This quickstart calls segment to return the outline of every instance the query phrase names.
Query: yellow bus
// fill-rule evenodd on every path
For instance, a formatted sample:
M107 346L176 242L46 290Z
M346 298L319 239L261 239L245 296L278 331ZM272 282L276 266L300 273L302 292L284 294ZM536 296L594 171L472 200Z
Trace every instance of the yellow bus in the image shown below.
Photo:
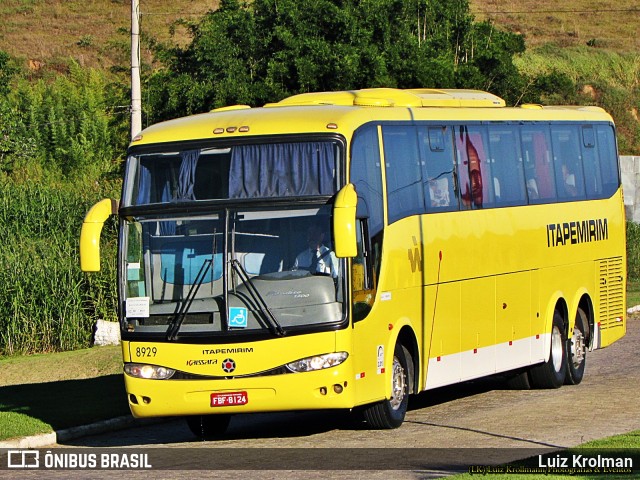
M582 382L588 351L606 346L625 335L625 221L614 124L610 116L598 107L506 106L501 98L477 90L381 89L300 94L257 109L239 105L154 125L141 132L130 144L121 201L103 200L87 213L81 235L82 270L99 270L100 228L111 213L119 215L119 307L126 393L134 417L185 416L193 433L204 438L224 433L233 414L314 409L351 409L361 412L371 428L397 428L403 423L410 394L499 373L520 388L552 388Z

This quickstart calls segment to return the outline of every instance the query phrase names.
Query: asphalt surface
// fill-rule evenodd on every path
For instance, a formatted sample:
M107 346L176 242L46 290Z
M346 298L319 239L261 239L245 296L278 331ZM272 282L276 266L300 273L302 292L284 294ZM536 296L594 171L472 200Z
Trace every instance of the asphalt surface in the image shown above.
M544 452L572 447L588 441L640 429L640 357L636 346L640 344L640 314L629 315L627 335L610 347L588 353L585 377L580 385L563 387L557 390L508 390L502 378L495 377L425 392L412 399L405 423L399 430L370 431L363 422L348 412L286 412L275 414L238 415L233 419L226 435L214 441L196 441L181 418L130 428L133 421L127 418L46 437L23 439L21 444L0 444L0 448L44 448L71 451L117 451L148 452L160 478L184 478L185 472L204 478L343 478L348 470L348 478L434 478L467 469L464 464L499 464ZM300 461L310 452L317 453L316 463ZM104 472L92 472L92 478L100 478ZM127 478L137 478L137 472L127 472ZM419 465L415 465L418 457L426 459ZM0 477L6 478L7 471L0 470ZM37 477L36 471L24 478ZM70 478L87 478L73 474Z

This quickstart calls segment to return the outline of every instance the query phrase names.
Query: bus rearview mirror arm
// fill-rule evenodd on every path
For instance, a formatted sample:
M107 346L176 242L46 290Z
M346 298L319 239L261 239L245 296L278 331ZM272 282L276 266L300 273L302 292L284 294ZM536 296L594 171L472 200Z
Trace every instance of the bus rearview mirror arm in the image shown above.
M112 215L116 214L118 210L118 201L111 199L103 199L92 207L86 215L82 225L80 240L80 260L81 270L85 272L95 272L100 271L100 238L102 229L106 220Z

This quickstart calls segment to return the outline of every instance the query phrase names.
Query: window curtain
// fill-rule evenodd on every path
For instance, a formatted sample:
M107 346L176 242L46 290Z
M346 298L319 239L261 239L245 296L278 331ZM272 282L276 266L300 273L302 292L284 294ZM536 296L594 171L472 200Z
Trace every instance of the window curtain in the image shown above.
M233 149L229 177L229 198L242 198L322 195L330 195L335 193L335 163L334 144L327 142L308 142L304 143L293 143L237 146Z
M181 162L179 176L177 196L177 201L195 200L194 190L196 169L198 160L200 156L200 150L189 150L181 152Z
M135 205L147 204L150 202L151 182L151 174L149 168L141 163L139 165L138 191Z

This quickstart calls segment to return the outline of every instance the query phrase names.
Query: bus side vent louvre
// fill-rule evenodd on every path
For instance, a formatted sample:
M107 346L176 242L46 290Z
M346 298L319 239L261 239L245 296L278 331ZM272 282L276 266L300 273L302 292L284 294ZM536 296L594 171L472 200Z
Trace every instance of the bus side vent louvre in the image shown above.
M599 316L602 329L616 328L617 327L621 328L623 324L620 320L625 317L624 304L624 279L623 262L622 257L613 257L606 259L602 259L598 261L599 265L599 275L598 279L599 289Z

